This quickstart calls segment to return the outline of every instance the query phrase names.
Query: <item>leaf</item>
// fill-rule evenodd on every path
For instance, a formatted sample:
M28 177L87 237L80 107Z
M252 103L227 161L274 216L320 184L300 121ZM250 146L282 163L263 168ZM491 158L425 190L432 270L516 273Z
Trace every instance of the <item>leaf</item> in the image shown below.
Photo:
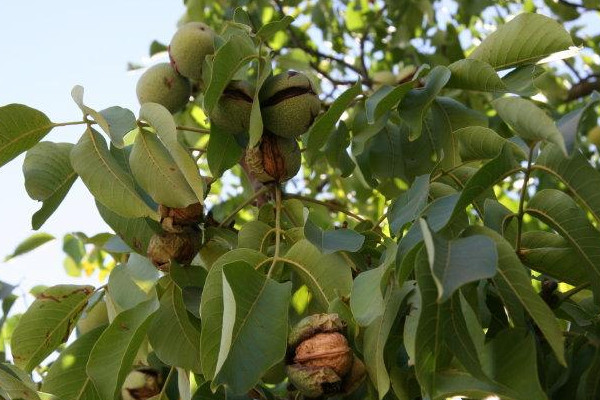
M492 239L496 243L498 255L498 272L494 279L497 285L502 285L507 287L516 297L532 318L543 334L558 360L563 365L565 365L564 344L564 340L560 326L552 311L536 292L531 285L531 278L526 272L512 246L499 234L488 228L477 226L471 226L464 232L464 236L475 235L486 235Z
M195 194L199 202L203 204L204 198L204 182L198 171L198 167L188 151L182 145L179 141L175 122L169 111L164 107L155 103L144 103L140 109L140 118L143 119L155 128L156 132L163 144L167 149Z
M160 299L160 305L148 329L148 336L149 342L159 359L168 365L179 367L197 373L201 373L200 330L191 321L184 303L182 291L177 285L171 283Z
M257 57L256 50L250 39L241 35L233 35L215 53L212 65L210 78L206 83L207 85L204 94L204 107L207 115L211 114L226 86L231 81L235 74L241 67Z
M568 241L561 236L554 233L542 231L523 232L519 253L519 257L525 265L532 269L554 278L562 282L575 286L583 285L590 282L590 278L584 262L581 257L571 246Z
M525 152L515 143L509 141L499 135L491 129L479 126L471 126L456 130L452 133L459 139L460 156L463 161L469 161L495 158L500 152L505 144L508 144L517 159L522 160L527 158Z
M23 152L31 148L44 137L49 133L51 129L55 126L44 113L24 105L18 104L10 104L5 106L0 107L0 167L10 161Z
M183 208L198 201L194 193L173 159L156 135L145 129L140 129L137 135L129 157L129 161L132 173L136 181L152 198L157 203L168 207Z
M486 62L474 59L462 59L450 64L448 68L452 74L446 87L470 90L475 90L489 92L504 92L508 89L505 84L491 65Z
M373 124L387 112L388 112L398 105L398 104L410 90L414 88L415 84L414 77L412 81L406 82L395 87L384 86L378 90L366 100L365 105L367 120L369 124Z
M362 272L354 280L350 300L350 305L354 318L359 325L364 327L369 325L378 317L382 315L384 308L384 300L382 290L382 280L388 268L383 265L376 268Z
M156 297L139 304L135 307L118 314L112 322L103 332L91 350L86 367L87 374L93 382L101 399L117 399L120 394L122 384L131 369L132 363L141 344L145 337L148 325L151 321L151 317L158 308L158 302Z
M364 236L351 229L336 229L324 230L317 226L309 217L306 221L304 228L304 236L308 241L318 248L318 250L324 254L331 254L340 251L356 252L361 249L365 240Z
M106 327L99 327L83 335L61 352L59 357L53 362L44 378L41 390L56 396L62 400L102 400L91 380L86 373L86 365L93 347Z
M41 400L36 392L35 388L19 379L10 368L12 366L5 364L0 364L0 396L7 395L9 400L13 399L18 400Z
M437 385L435 381L436 374L449 359L449 351L445 344L445 335L449 332L447 328L449 324L450 308L450 302L441 303L437 302L438 295L437 290L424 249L417 256L415 264L415 270L418 286L421 296L421 309L415 336L415 357L414 361L416 377L424 392L432 395Z
M544 73L544 69L536 65L524 65L511 71L502 78L502 80L507 87L509 92L517 94L526 97L531 97L537 94L541 90L535 86L535 79Z
M266 371L284 358L286 352L288 323L288 310L291 294L291 282L279 283L254 270L248 263L239 261L223 266L223 297L224 301L223 320L223 330L213 386L224 384L235 394L247 393L260 379Z
M273 228L269 225L259 220L255 220L243 224L238 234L238 248L246 248L256 250L260 252L266 252L269 244L270 244L269 235L274 232Z
M95 289L91 286L71 285L57 285L44 290L21 317L13 333L11 341L11 348L15 365L29 372L48 356L61 344L67 340L78 318L86 306Z
M27 152L23 166L23 171L27 193L32 199L44 202L41 209L35 213L32 219L33 229L39 229L44 222L50 217L60 204L77 178L70 161L70 153L74 144L67 143L40 142Z
M585 116L600 102L600 93L594 91L589 97L583 106L568 113L562 117L560 119L557 123L557 127L561 132L564 138L566 147L569 154L572 153L576 142L577 134L580 128L580 125Z
M591 213L596 220L600 222L600 194L596 188L600 186L600 172L590 165L586 157L578 151L573 154L569 157L565 157L558 147L554 145L547 145L537 158L533 168L549 173L559 179L568 188L570 193Z
M270 22L264 25L260 28L256 34L257 37L264 42L268 41L274 35L278 32L287 29L290 24L294 21L294 17L287 15L281 19L276 21Z
M445 66L435 66L425 78L425 87L414 89L407 93L402 100L398 108L399 115L410 128L410 132L409 137L410 141L414 141L421 136L423 121L425 115L432 103L451 77L451 72Z
M219 130L219 128L212 124L207 150L207 159L209 168L214 178L220 178L224 172L234 166L239 161L242 156L243 150L237 143L234 136L228 132Z
M429 180L430 176L427 174L417 177L408 190L400 195L392 204L387 213L387 218L389 222L391 231L394 235L398 236L400 232L406 224L415 220L423 210L427 204L427 199L429 191Z
M319 151L327 142L329 136L338 121L353 100L362 93L362 84L359 80L351 87L338 96L325 113L321 114L310 127L307 134L306 148L311 150L313 155L312 159L308 160L310 165L314 162Z
M586 214L569 195L555 189L546 189L538 192L529 200L525 212L539 219L554 229L569 241L573 249L577 251L587 269L595 296L600 296L600 287L598 279L600 278L600 245L600 233L588 220Z
M116 306L118 312L130 309L147 300L154 296L154 286L159 277L158 272L148 259L137 254L131 254L126 263L117 265L110 273L108 283L107 290L110 294L112 300Z
M470 54L468 58L486 62L496 69L505 69L521 64L529 64L534 63L556 52L567 50L573 43L570 34L555 20L540 14L528 13L522 13L507 23L501 26L491 34Z
M340 121L337 128L331 133L323 150L328 161L329 165L339 170L342 177L349 177L354 170L356 165L348 153L348 149L351 139L349 130L344 121Z
M47 233L39 232L41 233L36 233L30 236L18 245L12 253L4 258L4 262L5 262L13 258L27 253L41 246L46 243L55 239L55 237Z
M80 140L73 148L70 154L71 164L95 198L109 209L124 217L133 218L149 216L158 219L157 212L149 208L136 191L132 178L118 163L109 151L105 142L101 135L92 128L87 128Z
M260 74L256 82L255 92L253 98L253 102L250 116L249 139L248 148L256 147L259 143L263 133L263 124L259 99L260 91L264 83L271 75L272 69L270 60L260 56L258 63L259 63Z
M201 340L202 358L202 367L204 376L211 380L215 375L221 341L223 322L224 299L223 298L223 279L222 274L223 266L229 264L236 262L245 262L255 267L268 258L264 255L256 251L248 249L234 249L224 254L215 261L210 269L207 277L202 295L200 310L202 322Z
M529 100L515 97L505 97L494 100L492 104L500 116L514 131L517 135L527 141L534 142L543 141L555 144L561 149L566 157L567 153L563 137L550 117Z
M581 378L580 385L579 384L578 394L583 393L583 399L588 400L593 400L599 398L600 394L600 384L598 380L598 376L600 376L600 350L596 348L594 355L589 366Z
M127 133L136 128L136 119L133 113L129 110L116 106L108 108L99 112L85 105L83 101L84 89L81 85L77 85L72 88L71 95L74 101L83 112L85 116L90 116L110 138L112 143L118 148L123 148L124 145L123 138Z
M365 363L370 378L376 387L380 400L384 398L390 388L390 380L384 360L384 350L394 322L396 318L403 300L414 288L413 283L408 283L400 288L396 287L389 289L383 304L382 315L378 317L365 329L364 336L363 350Z
M292 268L299 276L301 281L306 284L313 296L316 303L316 309L326 312L328 309L331 301L340 296L346 296L350 294L352 282L351 268L339 254L334 254L324 255L313 245L307 240L303 239L294 244L288 251L282 259L285 263L289 264Z
M422 230L431 270L438 294L437 301L442 303L448 300L458 288L468 283L493 277L496 273L497 256L495 243L487 237L482 235L473 236L449 241L431 231L425 220L420 219L420 226Z

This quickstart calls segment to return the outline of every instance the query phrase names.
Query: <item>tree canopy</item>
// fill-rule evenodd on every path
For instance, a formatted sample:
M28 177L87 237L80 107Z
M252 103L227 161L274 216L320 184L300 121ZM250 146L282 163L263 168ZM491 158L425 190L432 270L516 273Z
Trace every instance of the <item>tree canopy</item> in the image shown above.
M600 1L544 1L246 0L224 1L188 0L171 43L150 41L150 54L163 61L148 68L133 62L130 68L147 68L136 86L140 109L92 109L93 94L76 85L70 93L82 116L78 121L60 121L24 104L0 105L0 167L26 152L23 171L26 192L42 206L31 218L32 229L41 230L79 178L96 200L97 210L111 232L67 235L63 244L70 269L101 272L99 285L61 285L35 290L35 300L23 314L11 313L16 288L0 281L0 399L269 399L332 398L395 400L498 397L513 400L600 399L600 129L598 120L600 78L599 38L590 34L590 24L599 22ZM77 144L43 141L49 131L79 124L83 132ZM53 237L41 231L20 244L9 258L30 252Z

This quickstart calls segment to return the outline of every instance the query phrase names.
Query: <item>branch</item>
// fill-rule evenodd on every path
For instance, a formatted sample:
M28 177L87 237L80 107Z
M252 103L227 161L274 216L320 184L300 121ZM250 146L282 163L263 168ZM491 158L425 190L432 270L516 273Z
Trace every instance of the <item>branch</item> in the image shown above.
M585 6L582 4L571 3L571 2L564 0L558 0L558 3L562 4L562 5L578 9L582 9L590 11L600 11L600 7L593 7L589 8Z
M566 100L567 102L575 100L586 96L590 94L596 90L600 90L600 74L591 74L583 79L572 87L569 91Z
M303 201L321 205L326 207L331 210L343 213L357 220L362 222L368 220L360 215L354 213L339 205L332 202L322 201L308 197L300 195L294 194L286 194L284 198L291 199L297 199Z

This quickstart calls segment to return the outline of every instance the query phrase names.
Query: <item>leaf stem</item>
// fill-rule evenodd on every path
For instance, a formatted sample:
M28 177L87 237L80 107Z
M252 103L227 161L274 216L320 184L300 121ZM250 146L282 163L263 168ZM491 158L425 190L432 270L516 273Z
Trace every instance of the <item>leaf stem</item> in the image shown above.
M186 126L176 126L176 128L177 130L194 132L199 133L206 134L210 134L210 130L208 129L202 128L198 128Z
M74 121L57 123L53 123L52 126L54 127L58 127L74 125L78 125L89 124L90 122L91 121L83 120L81 121Z
M517 231L515 249L518 253L521 247L522 233L523 224L524 208L525 199L527 195L527 189L530 176L532 169L532 165L533 153L536 146L535 144L531 144L529 148L528 161L526 169L520 194L518 212L516 216L517 220Z
M270 277L279 258L281 237L281 218L282 196L282 191L279 185L275 185L275 249L272 262L270 267L267 273L267 278L271 278Z
M360 215L354 213L339 205L330 202L322 201L308 197L296 194L286 194L285 197L289 199L295 199L321 205L326 207L331 210L343 213L349 216L358 221L362 222L368 220Z
M250 198L245 201L240 205L229 215L218 225L218 227L222 227L227 225L237 214L237 213L250 204L259 197L266 192L269 188L268 186L264 186L253 194Z
M589 287L591 283L587 282L586 282L569 290L565 292L560 294L560 300L563 301L571 297L581 291Z

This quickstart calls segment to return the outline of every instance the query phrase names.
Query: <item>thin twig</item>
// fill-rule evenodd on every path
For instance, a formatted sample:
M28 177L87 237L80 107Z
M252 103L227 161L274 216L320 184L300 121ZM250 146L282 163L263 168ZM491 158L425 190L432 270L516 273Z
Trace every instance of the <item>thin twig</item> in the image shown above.
M177 130L188 131L205 134L209 134L211 130L203 128L198 128L186 126L176 126L176 128Z
M250 204L267 191L269 188L268 186L264 186L253 194L252 196L241 204L229 215L217 226L222 227L227 225L241 210Z
M282 196L281 189L279 185L275 185L275 248L272 262L267 274L268 279L270 277L279 258L280 249L281 233L281 218Z
M527 195L527 189L528 183L532 169L533 153L536 146L535 144L532 144L529 149L528 160L527 168L526 168L520 195L518 212L516 216L517 220L517 234L515 248L518 253L521 247L522 229L524 212L524 206L525 198Z
M58 127L74 125L79 125L88 124L91 122L89 121L84 120L80 121L76 121L57 123L53 123L52 126L54 127Z
M343 213L357 220L362 222L368 220L360 215L354 213L339 205L330 202L322 201L308 197L300 195L294 194L286 194L285 198L297 199L299 200L321 205L326 207L331 210Z

